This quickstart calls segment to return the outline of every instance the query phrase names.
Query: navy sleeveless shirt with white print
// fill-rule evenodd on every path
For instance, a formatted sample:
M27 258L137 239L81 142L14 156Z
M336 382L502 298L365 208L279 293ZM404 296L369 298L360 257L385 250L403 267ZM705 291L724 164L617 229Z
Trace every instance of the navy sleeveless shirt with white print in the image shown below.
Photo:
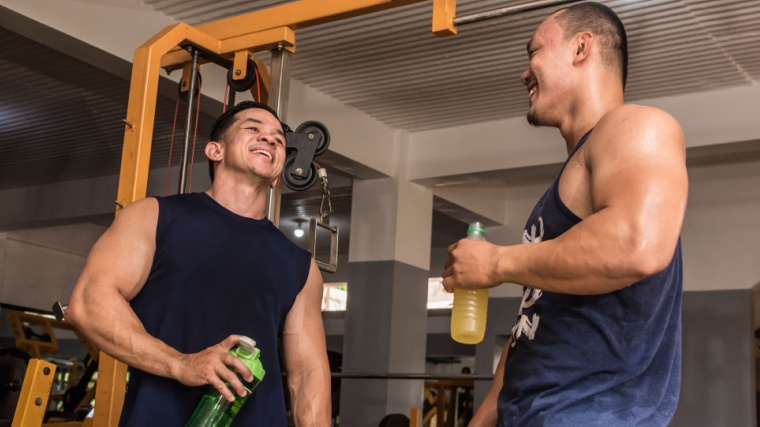
M681 335L682 262L680 239L671 262L664 270L623 289L603 295L568 295L525 288L505 366L503 384L498 400L499 426L665 426L672 417L677 405L680 382ZM560 199L558 185L565 165L532 211L523 235L523 243L528 244L554 239L581 221ZM568 161L589 136L590 130L580 141L571 154Z

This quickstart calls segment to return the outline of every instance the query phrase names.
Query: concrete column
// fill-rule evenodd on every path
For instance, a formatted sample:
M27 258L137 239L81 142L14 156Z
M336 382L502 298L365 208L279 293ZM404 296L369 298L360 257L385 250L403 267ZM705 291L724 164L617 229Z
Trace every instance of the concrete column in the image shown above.
M348 273L348 290L343 352L343 372L423 373L425 366L427 321L427 285L429 274L433 195L431 190L408 181L391 178L354 181ZM340 410L341 425L360 427L376 427L386 414L401 413L408 416L410 408L421 408L423 400L423 382L407 380L342 380Z

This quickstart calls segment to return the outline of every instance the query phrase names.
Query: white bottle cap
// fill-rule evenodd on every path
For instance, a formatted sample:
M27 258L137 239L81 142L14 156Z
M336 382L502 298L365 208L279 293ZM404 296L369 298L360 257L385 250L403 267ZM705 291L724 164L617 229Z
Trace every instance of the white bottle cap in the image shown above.
M238 341L239 345L251 353L255 353L256 349L255 344L256 346L256 342L252 339L246 336L241 336Z

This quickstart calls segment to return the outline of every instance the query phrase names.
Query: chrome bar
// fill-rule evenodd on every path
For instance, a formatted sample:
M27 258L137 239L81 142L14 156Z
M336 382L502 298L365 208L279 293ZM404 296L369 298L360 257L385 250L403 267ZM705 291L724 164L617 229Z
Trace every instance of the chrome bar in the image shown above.
M572 2L576 2L580 0L539 0L490 10L478 12L472 14L454 17L452 21L455 26L458 26L502 17L553 6L557 6Z
M491 381L495 377L492 375L457 374L444 375L446 374L422 374L400 373L379 373L357 372L353 373L349 372L331 372L332 378L353 379L395 379L418 380L477 380L475 381L486 380Z
M268 105L274 109L282 122L286 122L290 83L291 61L291 53L280 46L272 50ZM279 211L275 212L275 207L279 205L281 200L281 193L275 189L270 188L268 192L265 211L266 216L275 226L279 227Z
M193 119L193 109L195 101L195 93L197 85L197 79L199 52L197 49L191 47L192 63L190 70L189 82L188 105L186 122L185 127L184 143L183 152L181 160L179 184L178 194L183 194L187 192L186 188L188 160L188 156Z

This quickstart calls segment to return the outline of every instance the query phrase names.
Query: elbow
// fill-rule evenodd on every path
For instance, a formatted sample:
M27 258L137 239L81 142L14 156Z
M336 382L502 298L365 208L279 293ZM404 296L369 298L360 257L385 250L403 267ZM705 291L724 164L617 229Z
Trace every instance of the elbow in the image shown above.
M84 290L80 288L79 289L75 288L64 314L64 320L78 329L79 331L86 332L87 325L91 323L88 320L89 311L83 294Z
M77 328L77 329L82 330L82 326L84 322L84 311L79 302L73 299L69 303L64 313L64 320Z
M672 250L668 251L664 246L668 246L660 242L654 243L648 244L644 243L636 246L636 249L630 257L629 271L635 282L637 282L662 271L668 266L671 260L673 252Z

